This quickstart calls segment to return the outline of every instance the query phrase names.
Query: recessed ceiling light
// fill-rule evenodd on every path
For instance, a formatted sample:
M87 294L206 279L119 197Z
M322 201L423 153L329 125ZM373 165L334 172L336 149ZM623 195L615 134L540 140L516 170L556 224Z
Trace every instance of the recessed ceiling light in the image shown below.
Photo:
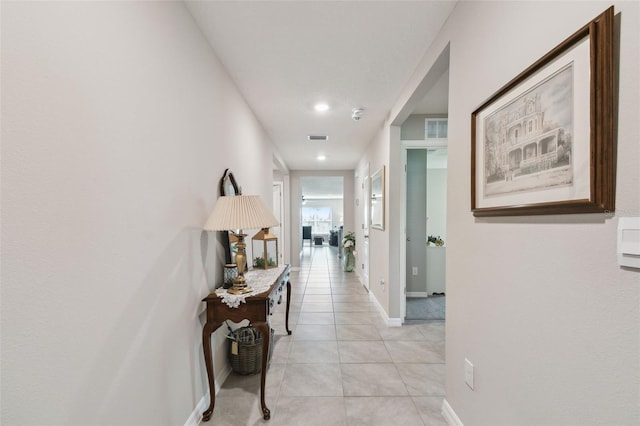
M319 161L323 161L326 160L326 156L324 155L319 155L315 158Z
M314 109L318 112L324 112L328 110L329 109L329 105L325 103L318 103L314 105Z

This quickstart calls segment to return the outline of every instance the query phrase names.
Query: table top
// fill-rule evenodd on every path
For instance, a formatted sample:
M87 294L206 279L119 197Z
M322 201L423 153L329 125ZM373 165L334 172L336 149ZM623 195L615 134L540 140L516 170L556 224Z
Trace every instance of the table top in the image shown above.
M245 303L246 299L256 297L268 297L272 287L280 281L283 274L289 269L289 264L281 265L274 268L264 270L255 268L248 271L244 274L246 280L246 284L254 290L244 294L234 294L228 293L226 289L220 288L209 294L203 301L209 301L218 298L224 303L231 307L238 307L241 303Z

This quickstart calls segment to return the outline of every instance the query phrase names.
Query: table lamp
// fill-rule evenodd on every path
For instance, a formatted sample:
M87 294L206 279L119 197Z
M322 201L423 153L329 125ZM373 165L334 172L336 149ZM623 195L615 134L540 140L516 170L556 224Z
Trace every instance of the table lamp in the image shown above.
M205 231L232 231L238 239L237 245L236 262L238 270L238 274L234 281L233 286L227 290L230 294L243 294L253 291L247 284L244 276L246 261L246 257L244 237L246 237L242 230L268 228L280 225L278 221L270 210L257 195L239 195L235 196L223 196L219 197L204 227Z

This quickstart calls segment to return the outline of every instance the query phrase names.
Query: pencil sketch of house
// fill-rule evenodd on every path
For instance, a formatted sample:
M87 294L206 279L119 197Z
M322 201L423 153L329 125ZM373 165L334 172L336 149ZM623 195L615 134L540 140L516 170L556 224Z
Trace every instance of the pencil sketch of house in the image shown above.
M490 115L485 120L485 194L488 196L544 189L555 186L573 184L573 175L571 155L573 116L573 91L572 66L570 65L545 80L530 90Z

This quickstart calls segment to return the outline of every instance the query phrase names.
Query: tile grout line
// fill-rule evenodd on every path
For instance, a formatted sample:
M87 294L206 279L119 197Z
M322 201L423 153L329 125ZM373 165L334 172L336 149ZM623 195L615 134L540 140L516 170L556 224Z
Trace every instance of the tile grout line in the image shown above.
M343 401L341 408L346 424L353 424L348 415L346 400L352 397L347 397L345 391L345 383L342 376L342 365L347 363L343 363L340 357L340 351L338 335L336 303L360 303L355 296L359 295L341 292L336 294L341 294L347 296L353 296L353 302L337 302L334 300L335 290L342 284L349 289L350 283L339 276L329 265L327 258L327 252L323 249L324 258L321 258L321 253L314 249L311 263L303 269L304 278L300 279L300 283L304 282L300 309L299 316L302 315L303 305L307 296L312 296L314 293L307 293L309 288L308 284L313 282L322 284L322 281L315 281L313 276L323 272L322 266L326 265L329 281L328 295L331 301L331 311L333 319L332 328L334 332L336 345L338 352L338 359L342 396L338 397ZM421 424L426 424L418 407L414 396L410 394L406 381L401 377L398 365L391 356L387 342L380 333L379 325L374 322L365 324L354 324L359 325L373 326L379 338L373 340L365 339L347 339L344 341L378 341L383 343L387 355L390 359L396 373L401 380L407 395L398 395L398 397L410 398L416 413ZM287 356L285 360L285 367L280 385L278 389L277 402L283 396L282 392L284 380L287 370L291 364L289 356L293 348L293 340L288 349ZM433 335L427 333L427 331L420 326L417 330L420 337L419 341L424 341ZM383 398L383 396L370 395L359 395L353 397L358 399L371 398ZM354 312L348 311L343 313L366 314L371 314L371 308L361 312ZM417 361L410 364L445 364L443 363L426 363ZM393 344L393 339L389 339L389 344ZM317 303L311 301L305 303ZM321 284L316 287L323 287ZM306 312L312 314L315 312ZM315 398L324 398L319 396Z

